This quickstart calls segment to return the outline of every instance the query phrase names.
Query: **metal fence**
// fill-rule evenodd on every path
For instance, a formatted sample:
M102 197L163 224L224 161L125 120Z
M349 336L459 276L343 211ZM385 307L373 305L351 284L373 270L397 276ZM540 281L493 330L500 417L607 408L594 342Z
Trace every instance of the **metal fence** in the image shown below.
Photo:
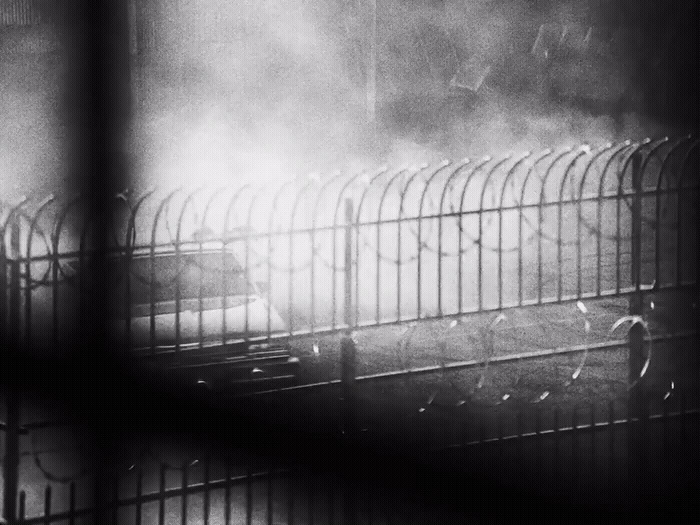
M328 334L343 333L343 378L311 386L342 384L350 412L355 383L445 371L595 349L593 342L539 353L497 356L357 376L350 330L444 320L452 327L479 314L616 297L629 299L629 315L619 321L630 323L630 393L644 374L652 355L641 347L652 338L645 319L645 296L663 291L698 293L698 138L688 137L562 149L393 169L292 178L273 187L250 182L232 188L149 190L137 197L126 191L116 197L107 257L109 273L97 284L116 301L106 316L114 335L139 354L199 354L244 347L249 355L279 343ZM85 270L98 252L91 242L91 222L79 196L66 202L50 196L42 200L26 199L0 207L0 314L2 342L24 350L65 347L76 340L87 304L80 298L96 291ZM166 522L166 505L179 506L178 520L189 524L191 497L202 497L197 523L238 519L275 521L273 480L282 476L252 469L235 476L229 468L215 477L206 466L193 484L189 464L177 468L182 482L172 487L162 481L172 466L157 464L158 483L146 490L138 465L119 478L131 476L129 495L104 497L104 479L96 479L95 504L76 504L76 487L67 480L67 508L56 513L51 488L29 514L25 495L19 494L17 515L28 524L63 521ZM662 446L662 457L673 456L669 428L690 448L688 428L697 429L696 413L688 409L685 397L669 391L659 411L648 407L649 399L631 396L626 419L618 420L612 407L604 419L593 410L589 424L581 424L575 411L568 426L557 417L544 426L537 414L535 429L524 429L520 415L514 434L483 432L457 442L458 450L498 446L523 459L523 449L532 446L538 459L556 462L562 453L577 474L588 461L593 475L605 468L613 488L619 465L632 465L628 481L637 479L635 467L647 465L650 451L640 459L638 432L655 428L664 437L649 442ZM337 496L309 490L300 496L292 480L283 499L289 524L306 505L306 522L330 523ZM253 511L257 484L264 484L264 511ZM601 349L628 344L623 340L601 342ZM244 491L235 505L229 501L235 486ZM449 458L449 448L441 447L434 458ZM581 453L584 434L592 437L585 454ZM493 328L482 344L493 347ZM683 401L671 411L667 399ZM668 479L683 462L677 457ZM674 333L665 338L676 341L684 335ZM216 519L211 506L217 497Z
M612 401L603 411L591 406L589 410L538 412L529 425L520 412L513 422L500 417L493 427L482 425L469 437L449 447L433 448L426 438L416 450L432 467L423 473L423 493L413 508L410 500L401 498L401 486L378 492L373 484L387 465L370 467L367 457L361 459L362 483L360 490L349 490L344 470L330 474L299 463L242 463L224 455L193 455L174 465L150 450L138 462L114 471L54 477L43 490L34 488L18 492L18 523L102 523L106 524L171 523L269 523L408 523L410 514L431 505L429 486L442 476L447 463L451 472L462 472L460 491L468 495L473 514L480 490L492 496L507 487L511 506L521 495L545 505L573 504L581 514L586 505L598 505L610 490L621 494L616 508L629 512L629 506L649 507L643 498L679 495L697 484L697 455L698 410L687 408L697 393L683 391L638 418L619 412ZM626 501L620 490L632 485L638 499ZM503 432L506 425L514 430Z
M111 275L102 285L119 292L125 334L155 352L164 339L172 349L246 341L268 342L276 339L507 309L514 307L580 300L693 285L697 279L697 140L687 136L679 140L662 139L521 154L361 173L298 177L274 187L245 184L235 188L173 190L160 199L153 190L135 197L126 192L118 196L109 252ZM56 346L71 323L66 308L87 285L78 267L91 263L90 223L80 211L80 197L63 204L52 196L39 201L28 199L2 209L3 305L19 293L21 323L11 325L27 346L38 344L38 333L51 335L42 343ZM257 300L232 307L236 279L244 279ZM168 321L158 306L167 299L171 303Z

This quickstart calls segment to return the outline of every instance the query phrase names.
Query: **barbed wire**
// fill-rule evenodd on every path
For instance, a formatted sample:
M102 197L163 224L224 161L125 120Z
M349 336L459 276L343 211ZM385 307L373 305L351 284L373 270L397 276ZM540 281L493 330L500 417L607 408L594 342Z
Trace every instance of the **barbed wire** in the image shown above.
M495 354L495 328L508 318L503 312L497 312L485 326L479 329L480 336L475 339L480 352L479 378L475 386L469 392L456 384L453 373L447 367L446 338L450 331L467 320L468 316L452 320L441 331L442 321L425 320L421 327L427 327L430 333L430 340L437 343L441 382L449 383L450 388L459 394L461 399L454 406L460 406L485 386L491 361ZM584 343L581 357L573 371L564 382L544 390L529 402L539 403L550 397L553 392L562 392L579 380L588 360L592 323L589 309L582 301L578 301L575 306L583 318L583 327ZM639 323L645 331L648 350L645 362L637 378L628 383L628 390L633 389L649 370L652 354L651 349L653 337L648 322L641 316L622 316L614 322L608 333L610 336L623 324L630 323L631 327ZM410 370L412 365L409 350L413 338L422 320L409 322L400 335L396 345L396 359L400 370ZM497 396L499 400L494 404L499 404L513 398L513 392L517 391L521 376L522 356L515 363L507 366L515 366L518 371L515 380L505 393ZM424 412L426 407L434 405L439 390L433 389L426 402L421 405L420 412ZM670 397L676 385L671 380L670 388L664 396L664 401ZM541 329L544 336L549 338L544 322L534 324ZM517 336L513 336L514 340L522 342ZM654 310L653 300L649 307Z
M648 324L642 315L629 315L628 316L624 316L615 321L610 329L611 336L621 325L628 323L630 324L630 330L636 325L640 325L646 334L647 344L647 354L645 362L638 376L632 382L628 384L628 390L630 390L636 386L643 378L647 371L651 362L653 338Z
M36 442L36 430L29 431L30 439L31 453L34 463L41 473L48 481L65 485L77 481L90 475L92 470L86 463L75 473L68 475L61 475L51 472L43 463L41 456L52 452L44 450L40 450ZM62 451L67 450L63 446ZM74 448L77 450L77 446Z
M256 250L254 246L249 246L250 253L257 259L249 269L254 270L266 266L278 272L305 271L313 264L312 260L316 258L326 267L335 272L342 272L346 268L334 264L323 256L323 244L317 246L314 242L309 259L304 264L289 266L281 265L273 262L272 257L263 255ZM460 234L465 236L471 243L459 252L440 251L440 256L445 258L463 255L477 246L494 253L510 253L522 250L521 241L514 247L491 246L483 242L483 232L478 238L471 235L463 225L463 214L455 219ZM565 241L559 236L551 235L542 230L541 225L535 225L529 217L521 212L519 216L523 223L531 230L529 235L524 242L529 244L538 236L556 245L567 246L577 245L579 241ZM630 239L630 236L606 234L586 219L579 205L578 221L591 235L612 241L619 242ZM363 247L372 250L382 261L400 265L411 263L418 259L418 254L402 259L386 256L363 235ZM26 278L23 287L32 289L52 283L50 277L52 261L40 278ZM438 250L429 244L434 234L431 219L424 234L425 239L420 239L420 249L437 254ZM642 222L656 230L664 225L676 230L679 224L666 225L662 222L642 216ZM170 225L169 212L170 201L166 202L165 224L172 246L176 244ZM52 253L51 244L45 231L40 227L36 230L42 239L48 255ZM486 221L480 225L488 231L495 221L490 209ZM629 209L632 195L617 196ZM31 220L29 214L23 210L18 211L26 220ZM418 231L412 227L408 231L418 240ZM432 194L429 194L428 204L431 210L435 204L432 200ZM138 275L133 275L142 283L151 282ZM64 278L68 277L62 266L59 266L59 271ZM452 199L450 199L451 213L456 213ZM421 217L406 219L412 222L422 221ZM572 194L571 200L568 204L579 204ZM666 216L669 205L667 203L661 214ZM521 205L515 197L516 207ZM450 191L454 191L454 185L450 185ZM489 179L490 186L496 183ZM156 287L162 284L156 282ZM267 235L273 235L272 231ZM68 278L68 282L74 282Z
M252 265L248 265L249 270L256 270L266 266L280 273L302 272L310 268L313 259L319 260L327 268L335 272L344 272L346 267L335 265L323 256L323 245L315 245L311 251L311 256L304 264L291 266L277 264L272 261L272 257L263 255L250 245L249 252L257 259ZM460 232L471 242L459 252L451 252L443 250L439 253L442 258L458 257L467 253L478 246L493 253L513 253L522 250L520 243L516 246L506 248L502 247L490 246L481 239L473 236L462 226L462 217L458 217L456 222ZM566 241L560 237L548 234L539 227L524 213L518 216L531 231L523 243L529 244L538 236L555 245L568 246L577 246L580 240ZM26 272L20 272L24 280L22 287L31 289L53 284L50 274L54 260L48 239L42 229L42 237L46 246L48 265L41 278L26 278ZM578 221L591 235L607 240L618 242L630 240L632 236L608 235L586 220L582 212L578 212ZM418 254L399 260L385 255L373 245L366 235L362 235L363 247L369 249L383 261L396 265L404 265L418 260ZM438 250L430 245L432 237L432 227L430 227L425 238L420 243L420 248L429 253L437 254ZM63 265L59 264L59 273L65 282L74 283L73 277L66 272ZM143 284L150 284L151 280L130 269L133 277ZM655 230L665 224L642 217L643 221ZM178 277L177 273L167 282L155 281L154 285L158 287L170 286ZM203 271L209 271L223 274L225 270L219 270L215 267L203 268L199 263L193 262ZM418 232L411 227L410 233L418 240ZM494 220L489 220L484 224L487 229L493 224ZM666 227L677 229L678 225L674 223ZM665 215L666 206L661 213ZM171 238L173 246L177 243ZM420 217L411 220L420 221Z

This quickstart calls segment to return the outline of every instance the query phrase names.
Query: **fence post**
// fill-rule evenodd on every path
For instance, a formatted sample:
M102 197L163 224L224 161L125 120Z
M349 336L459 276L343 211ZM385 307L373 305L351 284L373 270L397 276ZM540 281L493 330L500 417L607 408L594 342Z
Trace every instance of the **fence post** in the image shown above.
M632 230L631 237L631 278L634 291L630 299L629 314L635 316L642 316L644 312L643 301L643 294L641 286L641 208L642 174L640 170L641 158L640 153L635 153L632 160L633 195L631 209ZM630 343L629 350L629 377L630 383L638 379L644 362L643 353L643 338L644 332L642 326L635 324L629 332ZM631 395L640 389L632 389Z
M8 384L5 395L6 397L6 416L5 449L3 467L4 486L3 503L3 516L8 525L15 525L17 516L16 507L18 493L19 446L20 406L20 400L17 389L17 385L13 385Z
M631 448L628 452L630 473L635 493L637 484L639 480L639 469L644 461L642 444L646 441L640 433L643 426L644 413L648 407L645 394L645 380L640 376L645 362L643 353L645 328L639 323L634 323L629 332L629 384L635 384L629 391L628 406L628 415L633 432ZM629 314L633 316L644 316L644 295L641 286L641 270L642 260L641 238L642 218L641 211L643 174L641 170L642 160L641 154L637 151L633 156L631 164L633 192L631 210L631 278L634 289L629 304Z
M8 283L8 270L9 266L5 248L5 234L4 230L0 229L0 346L3 350L2 355L2 370L7 370L7 366L11 364L7 349L9 343L7 333L9 326L9 321L7 317ZM3 461L3 468L4 484L5 488L3 492L3 516L6 520L8 507L5 493L8 483L8 479L7 474L4 469L7 468L8 462L7 447ZM6 396L5 401L9 410L9 401ZM4 392L0 392L6 395L10 388L6 388Z
M347 448L344 455L346 463L344 470L347 477L345 485L344 504L344 524L353 525L356 521L356 507L355 503L356 491L354 471L356 467L354 459L354 445L356 421L356 387L355 383L356 373L356 345L351 335L352 329L352 248L353 204L351 198L345 200L345 240L344 289L345 293L344 308L344 318L346 329L341 340L341 356L343 408L343 416L344 442Z
M9 266L8 259L6 255L5 240L5 232L0 229L0 347L6 349L8 344L7 337L7 331L9 328L9 321L7 315L8 285L8 272ZM3 355L8 354L5 351Z
M351 335L352 331L352 245L353 205L351 198L345 200L345 243L344 266L344 320L346 328L341 340L341 361L344 407L344 429L348 435L353 428L355 409L354 405L355 401L356 353L355 343Z
M12 363L12 356L19 350L20 292L19 233L19 225L15 222L11 221L10 225L11 231L9 266L10 273L9 286L9 301L8 324L3 327L3 332L12 330L9 337L3 336L4 342L10 342L11 352L5 347L3 353L8 362L2 364L6 377L5 383L6 423L5 448L3 466L4 489L3 494L3 517L9 525L13 525L17 520L18 481L19 459L19 437L21 410L18 380L17 374L12 372L18 363ZM0 242L5 243L4 235Z

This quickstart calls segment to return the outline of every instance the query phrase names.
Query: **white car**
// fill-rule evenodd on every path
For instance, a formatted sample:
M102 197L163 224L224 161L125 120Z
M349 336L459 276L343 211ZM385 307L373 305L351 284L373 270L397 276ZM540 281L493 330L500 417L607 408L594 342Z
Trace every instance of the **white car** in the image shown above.
M286 324L275 308L264 298L259 286L250 280L232 252L208 242L206 247L182 249L178 253L171 247L160 248L152 254L148 248L137 251L129 257L121 254L108 257L109 279L97 284L99 293L109 290L112 336L125 342L128 334L132 350L161 369L170 370L190 382L212 385L267 384L272 380L295 380L299 364L298 358L291 356L286 341ZM79 261L74 259L62 263L63 270L68 277L80 275Z
M125 336L127 319L131 328L131 346L135 349L169 349L179 343L181 349L201 345L208 347L243 339L265 340L267 335L279 335L285 332L287 326L276 309L264 299L257 285L247 278L244 270L230 251L207 249L199 250L195 249L176 252L172 250L156 252L152 255L148 252L135 253L128 262L125 257L114 258L112 273L118 277L117 292L113 298L113 309L116 314L115 326L120 336ZM252 343L254 348L264 348L265 343ZM127 290L125 277L128 269L130 284ZM176 321L179 325L179 335L176 328Z

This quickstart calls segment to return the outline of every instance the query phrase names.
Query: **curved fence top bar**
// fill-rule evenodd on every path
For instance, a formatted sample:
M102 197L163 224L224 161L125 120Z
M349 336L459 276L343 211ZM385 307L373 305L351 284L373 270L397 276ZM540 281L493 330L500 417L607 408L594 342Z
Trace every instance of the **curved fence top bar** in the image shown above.
M600 197L613 190L610 182L614 181L618 195L630 190L628 176L634 155L640 155L640 168L647 188L660 190L666 178L666 186L686 184L688 167L700 142L697 138L687 135L674 140L666 137L635 142L608 143L595 148L584 145L555 151L546 149L538 153L528 152L472 161L465 159L458 161L445 160L433 165L426 164L393 170L388 167L357 173L336 171L326 176L312 175L281 181L274 189L268 186L253 187L249 184L211 189L201 187L174 198L185 189L181 187L162 194L154 187L135 197L127 192L118 195L127 207L124 217L114 219L125 223L115 225L116 250L136 246L138 238L151 239L144 246L163 244L159 239L163 221L167 229L176 224L176 234L165 237L165 244L192 241L183 224L185 215L191 213L195 219L195 230L231 240L248 235L261 235L273 233L278 223L284 231L311 230L318 232L339 228L341 220L339 213L343 199L354 199L355 223L401 221L438 216L447 212L446 203L453 200L452 191L463 181L456 201L451 206L451 213L472 213L510 206L509 192L513 194L513 205L520 207L563 201L567 183L578 188L578 196L572 188L572 197L582 199L590 179L595 176ZM78 207L80 196L68 201L56 198L38 202L32 198L13 204L0 202L2 243L7 249L7 229L13 223L27 223L24 227L29 237L23 237L22 252L37 233L50 230L53 251L64 236L84 239L90 222L81 216L82 227L71 226L73 233L64 231L68 216ZM387 206L388 198L396 191L396 205ZM492 185L494 195L492 204L485 201ZM177 214L171 217L170 206L177 200ZM533 179L538 179L537 188L531 188ZM669 181L671 171L679 173ZM231 195L227 205L224 201L225 195ZM542 169L542 175L532 176Z
M490 156L484 156L480 162L475 165L468 171L465 183L462 190L460 199L459 212L462 213L464 209L464 202L466 195L467 191L472 180L492 159Z
M6 216L0 228L0 233L3 237L3 240L9 225L10 225L10 222L16 220L16 216L19 211L28 203L28 198L25 196L20 199L18 203L13 206L10 206Z
M179 245L181 240L182 228L182 224L188 204L194 199L195 195L204 190L204 187L199 187L188 194L184 202L181 206L179 215L178 215L176 235L175 243Z
M350 178L342 187L338 193L334 210L332 227L334 228L334 233L338 223L338 216L342 201L348 188L349 188L359 180L361 181L365 181L365 186L371 185L371 181L387 173L389 169L387 166L383 166L371 173L361 172Z
M491 181L494 174L512 158L514 154L512 153L513 152L509 153L499 161L491 168L487 174L485 179L482 185L479 202L479 209L482 210L484 209L484 201L483 201L486 191L487 187Z
M378 172L366 182L364 189L362 190L355 214L355 222L359 224L360 222L362 209L367 196L373 187L374 183L384 175L389 173L389 170ZM403 167L393 174L388 176L388 182L384 185L388 187L397 177L409 172L409 168Z
M452 166L452 162L446 159L441 162L438 165L426 182L421 195L419 206L419 217L423 217L423 207L426 195L427 195L431 184L436 179L439 174L443 173L446 168ZM405 196L407 192L403 192L401 197L400 212L402 214Z
M678 184L678 188L683 188L683 181L687 172L686 166L690 159L690 157L693 152L698 150L698 146L700 146L700 139L695 141L687 151L680 169L680 178Z
M26 243L26 256L27 258L31 257L31 249L33 237L36 230L41 215L50 204L55 200L55 196L51 194L44 199L38 206L38 208L32 217ZM48 251L48 244L47 249Z
M614 149L612 154L607 160L599 177L598 192L598 196L602 197L604 190L604 185L611 167L616 160L621 166L626 153L631 150L629 156L633 155L639 145L628 140L627 140ZM620 187L618 183L618 190Z
M677 152L682 150L683 143L691 142L694 137L690 134L679 139L672 144L662 162L662 164L659 170L656 183L654 186L657 191L661 189L661 185L668 171L671 162Z
M156 190L156 188L151 188L143 193L136 201L134 205L131 208L126 237L126 245L131 247L136 243L136 217L141 206Z
M126 191L115 196L108 248L111 258L127 257L105 284L120 286L132 281L140 318L131 335L140 337L148 324L147 343L153 347L161 331L171 329L165 316L175 314L175 342L199 335L200 346L219 323L222 327L215 340L225 343L240 336L242 342L346 329L339 319L356 326L369 326L548 302L622 294L643 282L654 282L656 287L681 286L697 281L696 266L687 262L697 250L695 237L687 232L696 219L689 210L698 203L697 180L687 173L697 165L700 141L690 135L673 140L663 138L512 153L479 159L445 160L393 169L387 166L373 170L297 176L270 185L247 183L218 187L152 188L139 195ZM27 315L40 315L41 309L75 293L82 264L90 261L95 225L81 196L70 199L34 196L15 203L0 202L1 258L21 261L27 301L36 296L37 306L26 306ZM645 253L639 277L630 272L632 204L637 202ZM212 254L239 277L206 276L217 262L202 262ZM240 286L251 286L249 300L241 300ZM167 298L176 285L175 313ZM54 310L43 316L56 321L62 314ZM45 333L57 334L56 324ZM216 298L218 285L225 296ZM174 252L177 263L167 262Z
M610 142L598 148L598 150L593 153L587 163L580 180L579 187L579 201L583 195L583 191L587 177L591 169L597 160L612 149L614 148L614 144Z
M625 158L621 168L618 171L618 193L623 192L624 175L629 167L632 160L635 156L635 154L640 153L644 154L644 149L649 146L654 142L649 138L645 138L643 141L633 146L632 152ZM666 140L666 137L658 140L664 141Z
M504 178L500 193L499 203L499 207L503 208L504 199L508 182L510 181L517 170L532 154L532 151L527 151L519 157L516 161L511 167ZM483 195L482 198L483 201Z
M440 202L438 212L441 216L444 212L444 201L448 191L452 189L452 182L460 173L464 169L472 162L469 158L465 158L458 162L453 165L453 169L446 179L441 192L440 197Z
M230 216L233 210L234 210L234 206L241 196L246 190L252 190L252 186L249 184L245 184L237 189L234 193L229 202L226 208L222 226L221 233L222 237L227 237L229 230L229 224ZM272 219L272 214L270 216ZM270 227L271 230L271 224Z
M581 146L576 154L570 161L565 170L559 186L558 199L561 203L564 199L564 192L566 183L575 165L580 158L590 154L591 152L590 148L586 145Z

